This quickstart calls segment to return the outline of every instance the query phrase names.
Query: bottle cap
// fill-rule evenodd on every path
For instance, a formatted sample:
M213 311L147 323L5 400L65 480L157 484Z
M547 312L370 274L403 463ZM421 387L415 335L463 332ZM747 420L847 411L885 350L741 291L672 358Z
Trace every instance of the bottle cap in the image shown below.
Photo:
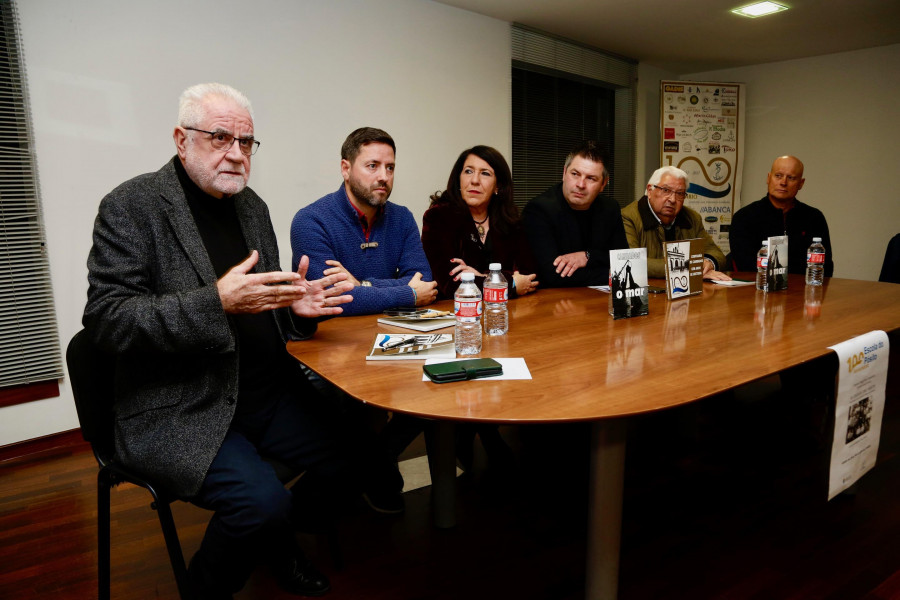
M461 275L461 280L464 281L474 281L474 273L470 272L463 272Z
M500 271L501 269L501 263L490 263L489 266L489 270L494 271Z
M763 246L767 246L769 245L769 241L767 240L763 240L762 244Z
M813 242L821 242L822 240L822 238L820 237L813 237Z

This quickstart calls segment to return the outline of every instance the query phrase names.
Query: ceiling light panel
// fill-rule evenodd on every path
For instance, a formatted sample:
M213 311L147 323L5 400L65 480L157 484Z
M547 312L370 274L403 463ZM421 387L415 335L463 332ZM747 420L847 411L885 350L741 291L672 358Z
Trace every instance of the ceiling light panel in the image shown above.
M763 16L786 10L788 9L788 7L771 1L762 1L730 11L741 16L752 18Z

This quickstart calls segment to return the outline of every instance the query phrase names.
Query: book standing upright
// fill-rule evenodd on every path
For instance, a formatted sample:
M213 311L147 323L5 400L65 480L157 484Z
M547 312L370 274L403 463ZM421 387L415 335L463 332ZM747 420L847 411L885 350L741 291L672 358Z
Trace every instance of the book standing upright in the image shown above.
M699 238L668 242L664 244L667 298L670 300L702 293L703 269L703 240Z
M649 289L647 273L647 253L646 248L610 250L610 282L609 313L615 319L628 318L648 314L649 302L648 296Z

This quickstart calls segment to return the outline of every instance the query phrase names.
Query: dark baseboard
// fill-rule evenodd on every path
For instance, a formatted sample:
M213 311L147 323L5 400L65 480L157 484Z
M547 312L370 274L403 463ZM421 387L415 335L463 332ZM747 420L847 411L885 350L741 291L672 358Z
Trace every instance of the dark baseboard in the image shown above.
M0 446L0 463L37 455L55 452L61 450L68 450L88 446L82 437L80 428L71 430L3 446Z

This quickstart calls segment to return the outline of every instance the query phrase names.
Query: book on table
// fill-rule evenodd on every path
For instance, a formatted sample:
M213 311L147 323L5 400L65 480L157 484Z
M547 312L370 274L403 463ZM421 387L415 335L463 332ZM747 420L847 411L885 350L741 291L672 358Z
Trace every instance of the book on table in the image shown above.
M788 236L770 236L768 239L769 243L767 277L768 291L775 291L787 289L788 285Z
M647 253L646 248L609 250L610 262L610 295L608 303L610 315L617 319L647 315L649 304L648 296L649 288L647 274Z
M453 334L446 333L440 334L399 334L377 333L373 345L365 360L422 360L430 358L451 359L456 357L455 345Z
M703 251L704 241L698 238L666 242L664 245L667 295L670 300L702 293L704 255Z
M455 316L448 311L444 311L444 313L437 316L430 316L427 314L420 316L387 316L378 318L378 322L381 323L422 332L427 332L456 325L455 324Z

